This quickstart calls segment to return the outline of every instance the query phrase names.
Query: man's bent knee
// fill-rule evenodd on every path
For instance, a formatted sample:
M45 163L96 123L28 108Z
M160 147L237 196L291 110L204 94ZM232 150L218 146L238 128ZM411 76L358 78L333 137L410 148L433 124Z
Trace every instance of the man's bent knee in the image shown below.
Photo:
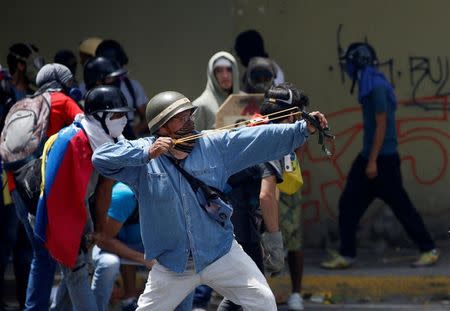
M254 293L250 299L244 297L243 303L241 304L244 310L255 311L277 311L277 307L275 297L274 295L268 286L263 286Z

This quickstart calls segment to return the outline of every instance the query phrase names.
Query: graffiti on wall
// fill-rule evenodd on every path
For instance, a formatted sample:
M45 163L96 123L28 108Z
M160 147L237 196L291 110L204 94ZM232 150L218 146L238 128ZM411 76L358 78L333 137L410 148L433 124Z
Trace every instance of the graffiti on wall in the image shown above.
M343 64L340 59L345 55L345 48L348 46L343 46L342 41L343 24L339 24L336 35L337 51L337 57L338 67L340 71L340 78L343 85L349 77L345 73ZM391 83L395 86L394 72L395 68L394 64L395 62L394 58L386 58L388 59L379 60L379 64L378 67L382 70L387 73L387 77ZM366 38L362 41L370 44ZM401 72L397 70L397 75L400 76Z
M449 167L450 133L444 128L448 123L449 106L447 95L438 97L427 97L399 102L396 121L399 145L402 161L402 170L411 176L410 186L426 191L433 196L434 189L438 192L448 186ZM328 121L335 126L336 140L329 143L333 154L331 160L323 155L312 140L308 144L302 164L305 183L302 193L304 199L302 205L305 224L316 224L325 219L331 219L337 222L338 199L344 187L347 173L353 160L359 150L363 126L361 119L361 107L355 105L355 107L344 109L327 114ZM450 203L441 201L433 211L433 213L450 213ZM424 115L422 110L416 108L428 105L437 108ZM428 149L425 156L416 154L415 150L419 150L424 148ZM426 167L431 163L433 168ZM436 192L434 196L440 196Z
M384 72L391 83L395 86L397 80L403 77L405 71L409 77L410 91L410 98L415 100L421 95L426 94L430 96L446 96L450 95L450 64L449 57L445 56L437 56L433 57L424 55L409 55L407 58L408 69L404 70L398 67L397 63L394 57L385 57L379 60L379 68ZM345 74L340 58L344 55L346 46L343 46L342 40L342 36L344 25L340 24L337 29L336 36L338 69L340 70L340 75L341 83L345 83L348 78ZM429 105L421 105L420 107L425 110L441 109L440 105L431 104ZM363 41L370 44L366 37Z
M430 83L434 90L433 95L438 96L446 96L450 94L450 69L449 60L447 56L444 57L438 56L434 59L423 56L409 56L409 66L410 82L412 87L411 96L412 98L416 98L420 90L425 87L430 88ZM423 109L436 109L436 107L429 106L431 107L424 106Z

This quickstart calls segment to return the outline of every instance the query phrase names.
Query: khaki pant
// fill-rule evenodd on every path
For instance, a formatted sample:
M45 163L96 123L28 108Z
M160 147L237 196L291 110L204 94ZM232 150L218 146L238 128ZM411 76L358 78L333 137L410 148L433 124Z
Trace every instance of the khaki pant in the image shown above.
M277 308L274 296L264 276L249 256L245 253L240 245L234 240L232 246L228 253L207 267L199 273L195 272L192 262L189 262L186 270L182 273L175 273L167 269L158 263L154 265L149 275L144 292L139 298L137 311L149 310L154 311L160 310L165 311L173 310L180 302L200 284L205 284L211 287L217 292L225 297L242 306L244 310L259 311L276 311Z

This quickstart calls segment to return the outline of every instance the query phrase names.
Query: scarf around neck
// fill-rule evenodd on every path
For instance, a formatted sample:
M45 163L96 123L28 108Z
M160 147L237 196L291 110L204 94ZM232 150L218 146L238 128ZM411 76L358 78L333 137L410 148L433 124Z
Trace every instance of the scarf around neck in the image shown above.
M80 122L84 129L89 140L90 145L93 151L94 151L100 146L105 143L110 142L115 142L113 138L106 133L102 127L101 123L93 117L88 115L79 114L75 117L75 121ZM122 135L117 139L120 140L125 139Z
M387 91L389 103L393 106L395 110L397 103L395 95L393 86L391 84L386 78L382 72L378 71L375 67L369 66L364 68L359 72L358 91L358 100L360 104L362 101L370 92L376 88L380 87L384 87Z

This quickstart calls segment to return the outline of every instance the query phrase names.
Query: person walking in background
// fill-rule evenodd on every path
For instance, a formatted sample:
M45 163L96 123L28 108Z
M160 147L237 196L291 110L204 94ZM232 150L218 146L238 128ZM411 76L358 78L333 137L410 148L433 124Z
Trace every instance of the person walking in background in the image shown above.
M339 253L334 254L330 260L321 263L322 267L328 269L341 269L350 267L356 259L356 233L359 222L364 213L375 198L380 198L390 207L410 238L419 248L421 255L411 266L416 267L430 266L436 263L439 257L439 253L420 215L413 205L403 185L401 171L397 138L395 114L397 103L393 87L377 67L378 61L374 48L366 43L355 42L349 45L342 59L345 72L352 80L352 94L356 83L358 87L358 100L361 105L363 121L363 148L354 161L348 174L346 184L339 201L339 220L340 248Z

